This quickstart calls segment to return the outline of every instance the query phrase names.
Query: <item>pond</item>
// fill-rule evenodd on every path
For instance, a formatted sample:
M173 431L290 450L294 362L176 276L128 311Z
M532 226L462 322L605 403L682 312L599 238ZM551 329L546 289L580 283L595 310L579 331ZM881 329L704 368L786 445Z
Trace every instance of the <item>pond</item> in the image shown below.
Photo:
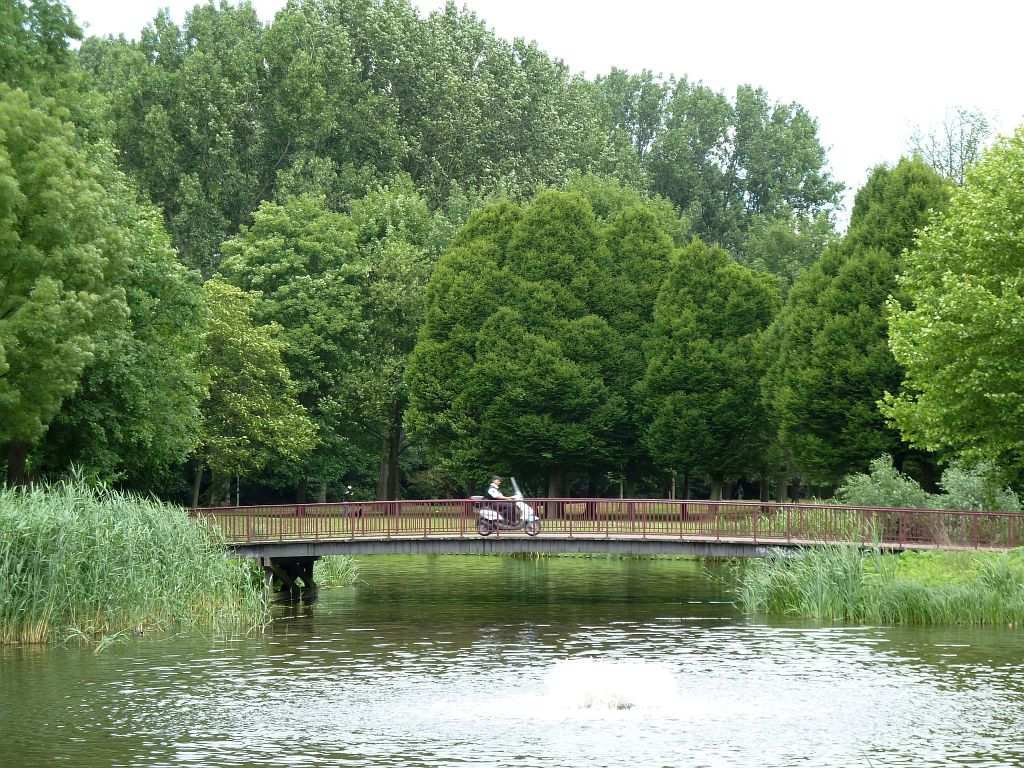
M24 766L456 766L1014 766L1024 764L1024 681L1020 629L924 628L854 626L747 618L732 603L724 572L683 559L515 558L472 556L375 556L360 559L360 581L355 587L322 590L316 603L275 607L275 622L262 636L234 638L179 637L142 639L94 654L87 648L0 648L0 764Z

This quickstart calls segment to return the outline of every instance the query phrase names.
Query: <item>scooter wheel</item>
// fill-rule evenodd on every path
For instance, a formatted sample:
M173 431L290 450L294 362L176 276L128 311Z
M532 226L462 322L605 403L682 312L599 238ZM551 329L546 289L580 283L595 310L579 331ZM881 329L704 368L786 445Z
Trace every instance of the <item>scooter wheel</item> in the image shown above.
M482 536L488 536L492 531L492 527L490 522L484 518L479 518L477 524L477 529L478 533Z
M526 522L524 528L526 533L530 536L536 536L540 531L540 521L536 519Z

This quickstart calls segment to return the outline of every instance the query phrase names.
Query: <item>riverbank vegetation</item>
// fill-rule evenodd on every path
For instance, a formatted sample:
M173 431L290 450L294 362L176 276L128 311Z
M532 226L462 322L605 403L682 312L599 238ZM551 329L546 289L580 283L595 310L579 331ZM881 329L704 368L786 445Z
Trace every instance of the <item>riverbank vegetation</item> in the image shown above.
M267 616L265 599L242 562L227 558L219 529L189 518L183 509L122 492L92 488L74 479L48 488L35 487L0 491L0 643L59 642L69 638L108 642L111 637L185 629L208 631L245 631L262 625Z
M961 112L960 145L930 148L875 168L856 196L846 232L836 231L842 187L832 176L814 117L800 104L776 101L754 83L718 92L694 76L615 70L588 79L533 43L503 40L471 11L454 3L424 15L408 0L293 0L265 24L249 2L199 3L178 23L163 11L135 39L86 37L62 0L15 0L0 5L0 460L9 486L59 478L73 465L106 482L189 505L469 495L490 473L516 474L529 495L798 498L802 487L824 496L884 453L932 494L944 466L991 461L1012 485L1024 480L1022 404L1024 311L1019 284L1024 132L1000 139L986 151L985 119Z
M358 580L359 572L358 560L354 557L341 555L330 555L321 558L315 562L313 574L314 583L319 587L341 587L350 586Z
M739 563L735 571L739 604L752 613L795 616L813 619L885 623L942 624L1007 624L1016 626L1024 622L1024 547L1005 552L941 551L886 553L877 548L862 550L851 545L776 551L771 557ZM888 455L871 462L870 471L849 476L832 501L864 506L1020 512L1022 504L1016 493L1004 484L992 465L982 463L969 468L957 464L945 470L939 482L941 493L929 494L915 481L897 470ZM860 537L870 541L879 532L853 529L852 541Z
M1002 553L982 552L908 552L893 554L842 546L780 551L770 557L741 564L738 571L738 602L750 613L886 624L977 624L1018 626L1024 623L1024 547Z

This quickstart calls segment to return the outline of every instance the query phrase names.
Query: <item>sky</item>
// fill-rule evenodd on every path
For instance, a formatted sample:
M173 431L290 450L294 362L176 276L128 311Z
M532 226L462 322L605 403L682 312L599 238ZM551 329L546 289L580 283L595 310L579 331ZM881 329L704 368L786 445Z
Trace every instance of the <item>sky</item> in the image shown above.
M732 95L741 83L763 87L772 101L799 103L818 120L820 141L827 148L832 175L847 186L846 208L874 165L899 160L916 126L926 131L940 124L948 110L958 107L983 110L998 133L1009 133L1024 122L1024 59L1019 54L1024 5L1016 0L861 0L857 3L832 0L736 0L725 2L681 0L468 0L464 3L502 37L534 40L551 56L563 59L572 70L591 78L614 67L636 72L646 69L665 75L685 76ZM162 6L180 23L195 0L66 0L89 35L120 34L133 39ZM270 21L285 0L251 0L263 20ZM412 0L424 14L444 5L444 0Z

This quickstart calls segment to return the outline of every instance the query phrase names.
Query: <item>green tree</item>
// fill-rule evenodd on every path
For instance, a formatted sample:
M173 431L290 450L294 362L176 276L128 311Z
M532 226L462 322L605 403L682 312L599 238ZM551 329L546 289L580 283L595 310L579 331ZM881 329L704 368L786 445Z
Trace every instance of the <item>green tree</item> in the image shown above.
M885 301L895 292L902 251L913 243L916 230L926 222L931 211L945 207L949 186L921 160L904 160L894 167L878 166L857 196L848 231L842 242L832 247L797 279L764 349L769 362L764 388L783 447L791 458L795 470L815 483L835 484L847 473L863 470L871 460L884 452L896 457L901 466L909 454L896 432L886 426L876 404L884 391L897 389L904 373L888 349Z
M740 263L763 271L778 277L784 294L788 292L799 275L822 257L825 250L836 238L834 226L829 216L822 211L811 217L790 211L787 215L753 217L736 257Z
M767 443L767 418L758 393L761 371L754 350L757 337L770 324L778 306L778 291L771 278L735 263L723 249L695 240L678 257L659 294L654 310L654 331L647 344L647 370L639 386L645 421L643 438L656 463L666 469L682 472L686 478L698 472L712 479L712 498L721 498L722 483L758 469Z
M122 166L162 210L167 226L184 263L209 277L219 263L219 247L251 214L261 201L271 194L276 168L268 135L267 64L261 48L263 27L253 7L247 3L234 7L223 1L194 6L179 29L164 10L144 29L132 55L125 51L123 40L90 45L85 61L93 70L106 73L99 83L111 85L109 116L113 141L119 150Z
M425 322L410 364L410 426L428 445L429 455L454 484L464 488L487 467L512 468L547 480L550 495L566 495L573 473L590 474L614 466L615 436L627 420L626 403L611 384L609 366L621 350L621 337L603 316L615 296L607 256L590 204L579 194L548 191L523 210L510 203L497 203L470 217L440 261L428 284Z
M0 80L13 87L29 91L47 90L52 94L56 86L66 79L71 69L72 54L69 40L82 40L82 31L75 22L73 15L66 5L58 0L9 0L0 7Z
M73 128L30 104L26 93L0 85L0 443L7 448L8 483L24 482L28 451L42 436L63 401L74 389L95 348L92 333L104 322L125 313L124 293L116 281L125 268L122 234L117 228L114 210L117 205L105 188L105 180L117 176L100 152L78 148Z
M337 483L354 467L362 463L367 447L360 428L360 380L364 371L365 341L371 330L363 318L361 290L367 278L367 266L359 257L355 228L347 216L326 210L322 200L305 196L290 199L284 206L266 201L256 213L252 226L244 229L238 237L223 244L223 272L233 284L259 297L252 308L255 323L279 325L282 355L296 387L298 399L318 428L319 443L315 452L296 457L298 462L281 467L282 480L298 481L300 502L310 481L325 494L328 484Z
M906 254L900 286L906 301L889 303L891 350L906 372L902 393L886 395L884 411L910 443L944 454L989 459L1019 475L1024 468L1024 354L1024 285L1021 278L1024 261L1024 176L1024 130L1018 129L1013 136L1000 139L974 168L967 171L964 186L954 191L947 213L936 216L920 236L917 247Z
M208 379L208 395L202 405L202 438L197 452L199 460L192 505L197 506L203 465L214 471L211 505L229 502L230 479L258 471L277 461L296 463L306 456L316 444L316 428L296 398L296 388L282 359L283 346L272 326L253 324L253 297L235 287L217 279L206 282L204 289L210 312L200 363Z
M157 210L132 200L133 191L123 187L113 223L121 230L128 267L116 285L124 291L127 313L111 319L92 334L93 354L83 371L74 394L65 399L32 461L39 470L60 473L73 463L108 480L120 480L147 490L167 483L170 468L184 461L193 451L200 435L199 405L206 393L198 356L207 312L197 274L187 272L179 263Z
M399 498L399 457L409 445L405 435L404 416L408 401L406 369L423 320L425 288L444 238L436 229L445 225L430 214L427 202L407 178L390 186L381 188L352 203L351 214L366 274L362 287L362 319L373 330L364 336L362 371L358 377L359 425L365 430L380 437L381 444L377 494L378 499Z
M653 189L681 208L693 222L695 233L707 240L738 250L754 217L787 215L791 210L808 217L836 206L842 186L834 181L826 169L826 154L818 139L816 122L799 104L771 104L764 90L745 85L738 87L734 101L700 83L690 83L686 78L673 83L665 110L664 129L654 142L648 163Z

